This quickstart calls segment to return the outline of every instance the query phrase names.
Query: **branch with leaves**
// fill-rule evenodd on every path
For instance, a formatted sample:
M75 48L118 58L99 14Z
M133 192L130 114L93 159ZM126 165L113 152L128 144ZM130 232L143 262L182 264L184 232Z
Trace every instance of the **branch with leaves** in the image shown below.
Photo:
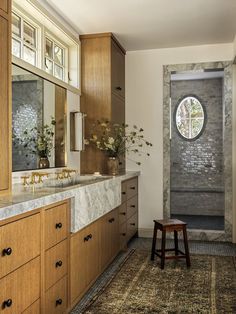
M127 124L120 124L114 123L114 124L107 120L101 121L98 120L93 126L90 138L85 141L85 144L90 144L94 145L99 149L106 152L109 157L113 157L118 158L126 152L127 154L132 153L138 154L140 156L143 154L150 156L149 152L146 152L145 149L154 145L145 139L143 133L144 132L143 128L139 128L135 125L131 127ZM142 163L134 161L139 165Z

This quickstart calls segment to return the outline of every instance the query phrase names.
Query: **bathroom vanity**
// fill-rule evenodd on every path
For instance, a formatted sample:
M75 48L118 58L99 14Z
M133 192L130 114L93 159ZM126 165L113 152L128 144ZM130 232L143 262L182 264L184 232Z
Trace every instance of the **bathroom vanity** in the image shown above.
M65 187L45 187L37 188L33 191L19 191L11 196L0 199L0 248L1 252L0 261L0 285L5 288L0 290L0 303L7 313L30 313L34 314L41 313L66 313L77 303L97 278L111 262L121 249L125 249L128 241L137 233L138 213L138 172L129 172L124 175L116 177L107 177L92 181Z

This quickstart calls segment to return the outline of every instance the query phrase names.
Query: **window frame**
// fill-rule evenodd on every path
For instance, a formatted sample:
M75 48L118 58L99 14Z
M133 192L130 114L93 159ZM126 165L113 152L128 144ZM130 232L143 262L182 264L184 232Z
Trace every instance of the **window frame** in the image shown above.
M14 56L25 61L26 62L34 66L39 67L41 66L40 45L41 28L40 27L35 21L24 14L18 10L14 8L12 11L12 15L15 14L16 16L20 18L20 24L21 32L20 37L13 33L13 31L11 32L11 36L12 40L17 40L20 44L20 57L15 56L12 52L13 57ZM30 26L35 29L35 46L33 46L27 43L24 39L24 22L28 24ZM33 64L29 62L24 59L24 46L25 46L35 52L35 64Z
M68 83L68 75L69 59L68 61L69 53L69 48L65 43L61 41L52 33L46 28L43 29L42 46L42 69L48 74L60 80L62 80L61 79L55 76L55 71L54 73L55 65L55 64L62 68L63 68L63 77L62 81ZM52 58L46 56L46 39L47 39L53 42L53 55L54 53L54 48L55 44L60 48L63 50L63 65L62 65L58 63L54 60L54 57ZM48 59L53 63L53 74L48 73L46 70L46 66L45 62L47 58Z
M207 121L207 114L205 106L203 102L199 97L194 94L188 94L179 99L179 100L176 105L175 108L173 116L173 121L178 135L183 139L187 141L194 141L198 139L203 133L205 129ZM192 138L188 138L183 135L179 130L177 125L177 121L176 116L177 118L177 112L179 107L183 101L189 97L194 98L199 102L202 108L203 112L203 119L202 117L203 122L201 130L197 135ZM192 120L196 120L201 118L188 118L185 120L189 120L189 122L190 124Z

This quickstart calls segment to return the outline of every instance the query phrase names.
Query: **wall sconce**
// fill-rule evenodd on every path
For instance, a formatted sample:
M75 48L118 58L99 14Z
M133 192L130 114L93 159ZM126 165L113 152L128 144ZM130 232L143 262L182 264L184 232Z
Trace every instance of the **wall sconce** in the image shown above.
M73 151L80 151L84 150L84 119L86 115L86 114L76 111L70 113L70 150Z

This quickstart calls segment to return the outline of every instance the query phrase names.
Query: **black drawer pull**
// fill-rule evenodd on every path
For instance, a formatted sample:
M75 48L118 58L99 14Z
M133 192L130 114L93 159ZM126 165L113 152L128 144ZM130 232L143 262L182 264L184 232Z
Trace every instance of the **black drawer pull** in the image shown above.
M131 186L133 187L130 187L130 189L135 190L135 186Z
M108 220L110 224L111 223L115 221L115 220L116 219L112 218Z
M130 223L130 225L135 226L135 223Z
M12 299L7 299L9 300L5 300L3 303L3 308L10 307L11 307L11 306L13 303Z
M12 254L12 248L8 247L8 248L3 249L3 251L2 251L4 256L8 255L6 256L8 256Z
M55 228L57 229L61 229L62 227L62 223L58 222L60 223L56 223Z
M135 208L137 206L133 205L130 205L131 208Z
M57 267L61 267L63 263L60 259L59 261L57 261L55 265L56 267L57 269Z
M122 192L122 195L126 195L126 192Z
M119 165L122 165L124 163L120 162L119 161Z
M123 89L119 86L117 86L116 89L117 90L121 91Z
M127 212L121 212L120 215L124 215L125 217L126 213Z
M89 235L85 237L84 238L84 242L85 242L89 241L90 237Z
M126 233L122 233L122 236L126 236Z
M92 234L90 234L88 235L89 239L92 239Z
M57 299L56 302L56 306L61 305L63 303L62 299Z

